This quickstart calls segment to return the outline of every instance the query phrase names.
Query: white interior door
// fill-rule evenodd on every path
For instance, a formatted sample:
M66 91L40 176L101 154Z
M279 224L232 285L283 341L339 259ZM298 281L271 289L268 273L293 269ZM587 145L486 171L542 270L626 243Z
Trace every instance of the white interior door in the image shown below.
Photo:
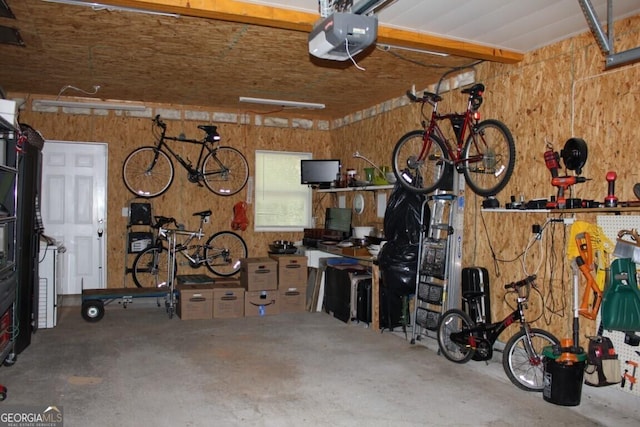
M105 244L107 236L106 190L107 174L107 145L102 143L87 143L52 141L46 141L43 150L43 158L41 206L42 216L45 229L44 233L63 243L66 249L64 268L65 273L61 285L61 293L65 295L80 294L83 289L106 288L104 277L106 266Z

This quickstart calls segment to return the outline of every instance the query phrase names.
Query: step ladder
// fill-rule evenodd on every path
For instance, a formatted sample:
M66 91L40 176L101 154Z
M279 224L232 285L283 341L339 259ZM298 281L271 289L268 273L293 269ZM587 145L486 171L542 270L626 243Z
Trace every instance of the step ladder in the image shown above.
M430 194L423 203L421 214L421 228L415 294L412 321L412 345L423 336L429 336L429 331L436 331L441 314L451 308L460 308L461 294L462 234L464 218L464 180L459 173L453 173L453 183L450 189L439 189ZM430 220L426 218L427 209L430 209Z

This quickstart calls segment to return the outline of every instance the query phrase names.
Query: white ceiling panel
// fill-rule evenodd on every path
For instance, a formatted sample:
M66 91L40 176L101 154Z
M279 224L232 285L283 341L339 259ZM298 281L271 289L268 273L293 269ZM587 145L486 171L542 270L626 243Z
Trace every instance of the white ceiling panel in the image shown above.
M581 10L578 0L398 0L378 13L379 25L428 34L440 35L449 38L525 53L589 30L586 20ZM266 4L279 7L317 13L319 9L317 1L311 0L282 0L258 1L246 0L250 3ZM613 16L615 20L640 13L640 0L613 0ZM606 26L607 12L607 0L590 0L602 24Z

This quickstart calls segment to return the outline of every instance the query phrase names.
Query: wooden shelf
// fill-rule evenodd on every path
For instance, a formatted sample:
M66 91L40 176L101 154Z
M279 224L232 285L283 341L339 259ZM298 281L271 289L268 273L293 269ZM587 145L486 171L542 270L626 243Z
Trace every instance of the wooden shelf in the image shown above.
M587 213L611 213L618 214L623 213L640 212L640 207L612 207L610 208L604 207L602 208L588 208L566 209L517 209L495 208L482 208L481 211L484 212L516 213L533 213L560 214Z
M390 185L373 185L353 187L336 188L322 189L317 189L316 192L331 193L341 192L358 191L371 191L386 190L393 189L395 185L388 184Z

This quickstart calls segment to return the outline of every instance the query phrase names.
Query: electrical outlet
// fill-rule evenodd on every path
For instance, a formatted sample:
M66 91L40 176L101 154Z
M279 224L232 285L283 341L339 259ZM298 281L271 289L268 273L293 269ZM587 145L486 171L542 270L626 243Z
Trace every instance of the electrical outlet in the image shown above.
M121 213L122 217L128 217L129 215L129 211L127 207L123 207Z
M575 218L574 217L571 217L567 218L563 218L563 221L564 225L571 225L575 222Z

